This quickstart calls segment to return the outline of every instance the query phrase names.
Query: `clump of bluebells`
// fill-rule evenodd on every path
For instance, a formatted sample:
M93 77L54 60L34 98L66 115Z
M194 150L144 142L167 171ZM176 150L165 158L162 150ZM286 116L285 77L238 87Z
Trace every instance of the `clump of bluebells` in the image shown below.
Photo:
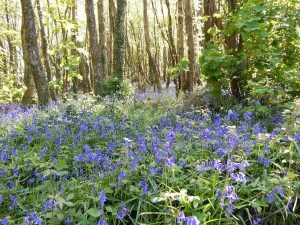
M180 107L176 109L171 105L142 103L136 105L103 103L95 106L88 103L79 105L58 105L48 109L24 108L17 105L0 106L0 225L13 224L78 224L84 220L88 224L170 224L197 225L206 223L219 224L236 224L242 221L247 224L292 224L297 220L297 212L299 206L295 198L299 185L299 133L288 134L291 142L281 141L286 132L281 129L284 120L280 114L257 117L256 113L231 110L224 114L215 114L209 111L185 110Z

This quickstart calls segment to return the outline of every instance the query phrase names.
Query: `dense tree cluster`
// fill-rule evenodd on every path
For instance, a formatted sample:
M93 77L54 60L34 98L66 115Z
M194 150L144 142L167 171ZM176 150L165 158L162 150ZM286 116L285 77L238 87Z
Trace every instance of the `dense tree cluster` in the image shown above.
M296 10L299 5L296 0L290 1L275 0L269 1L249 0L245 1L233 0L226 1L204 0L162 0L158 1L148 0L139 1L135 0L100 0L96 2L89 0L82 2L75 0L38 1L24 0L20 2L11 0L2 0L1 8L0 55L1 102L21 100L27 104L35 101L36 97L41 104L47 104L50 100L54 101L81 93L93 93L97 95L111 94L119 91L125 79L142 89L149 85L153 85L154 89L159 92L171 82L175 83L177 95L181 92L190 94L196 85L205 83L214 96L219 97L223 95L244 103L258 102L259 105L287 102L299 95L300 86L299 71L299 31L298 26L299 18Z

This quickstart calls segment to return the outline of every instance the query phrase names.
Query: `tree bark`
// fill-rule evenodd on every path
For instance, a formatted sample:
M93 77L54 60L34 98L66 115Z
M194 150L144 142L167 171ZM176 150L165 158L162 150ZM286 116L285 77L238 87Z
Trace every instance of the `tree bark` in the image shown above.
M85 3L86 14L87 18L87 22L89 37L90 50L92 65L92 72L95 79L95 95L100 95L102 90L103 90L103 75L104 77L103 68L101 62L100 51L98 41L96 26L94 11L94 9L93 0L86 0Z
M48 104L50 99L49 98L49 94L47 85L44 72L41 61L39 53L35 23L35 19L34 12L31 0L21 0L22 12L23 29L24 33L24 39L21 41L24 41L24 45L23 54L29 59L29 63L37 90L39 103L44 106Z
M178 14L177 21L177 62L179 62L183 57L184 59L184 9L183 11L184 4L184 0L178 0L177 3L177 10ZM184 72L180 75L179 80L180 78L180 89L184 91L187 90L188 87L186 79L186 75Z
M125 55L125 20L126 10L127 0L117 0L117 11L115 24L114 35L114 41L113 62L113 75L121 82L123 78L124 71Z
M147 0L143 0L143 8L144 26L144 33L146 49L148 57L149 69L149 71L150 77L154 78L155 82L158 92L161 92L162 88L160 81L160 77L159 73L157 69L157 66L151 51L150 35L149 28L149 24L147 10Z
M193 83L195 71L195 50L194 43L193 24L193 19L192 15L193 15L191 4L191 0L185 0L185 20L186 32L188 37L187 42L188 50L189 68L187 80L188 80L188 91L191 92L193 91Z
M34 81L31 68L30 63L29 64L30 59L28 59L26 54L23 54L24 68L24 83L26 87L26 90L22 98L22 103L25 104L29 104L34 102L36 90ZM22 46L24 50L25 48L25 38L24 27L23 22L21 28L21 32Z
M99 36L99 40L101 59L101 63L103 68L104 78L107 77L107 57L106 38L105 20L104 9L104 0L98 0L98 18Z
M40 0L36 0L37 9L39 21L41 38L41 44L43 59L44 64L46 71L47 77L47 81L48 83L52 81L52 77L49 59L47 51L48 49L48 44L44 27L43 21L43 17L41 8L40 4ZM55 92L53 88L49 88L50 96L52 100L52 101L56 101L56 97Z
M109 30L110 30L109 34L109 38L107 42L108 50L107 55L108 53L108 71L108 75L111 75L112 74L113 62L113 51L114 33L114 28L116 13L116 9L115 5L114 0L109 0Z

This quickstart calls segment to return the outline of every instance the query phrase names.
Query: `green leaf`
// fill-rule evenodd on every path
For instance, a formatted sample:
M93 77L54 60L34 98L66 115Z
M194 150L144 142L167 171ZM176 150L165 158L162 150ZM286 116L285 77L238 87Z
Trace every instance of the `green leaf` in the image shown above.
M100 210L97 208L92 208L88 210L87 213L91 216L97 218L100 216Z

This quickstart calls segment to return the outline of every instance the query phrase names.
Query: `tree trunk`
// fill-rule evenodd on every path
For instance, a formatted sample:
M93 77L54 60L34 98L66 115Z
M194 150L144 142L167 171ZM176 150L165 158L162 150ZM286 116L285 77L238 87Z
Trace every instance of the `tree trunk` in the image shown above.
M171 12L169 0L165 0L166 6L167 6L168 18L168 37L170 45L170 54L172 61L172 66L175 66L177 57L176 54L176 50L174 42L173 33L172 15Z
M87 22L89 37L90 50L92 65L92 70L93 76L95 79L95 95L100 95L102 90L103 90L103 77L104 73L103 72L103 68L101 62L100 51L98 41L96 26L94 11L94 9L93 0L86 0L85 3L86 14L87 18Z
M34 81L30 64L30 59L26 58L29 57L25 54L23 54L24 68L24 83L26 87L26 90L22 98L22 103L25 104L29 104L34 102L36 90ZM21 32L22 46L24 50L25 48L25 39L24 26L22 22Z
M47 85L44 72L41 61L39 53L35 23L35 19L34 12L31 0L21 0L22 12L22 17L24 32L24 39L21 41L24 41L24 45L23 54L25 54L25 57L29 59L29 63L37 90L39 103L42 105L47 105L49 102L49 94Z
M80 55L79 54L77 50L77 43L78 45L76 38L78 31L77 33L77 28L73 28L71 32L71 38L72 42L76 48L72 48L71 53L73 57L76 56ZM76 77L72 77L72 89L74 94L74 98L77 98L78 90L79 83L80 83L78 78L75 76ZM76 0L73 0L73 3L71 13L72 21L73 25L77 25L76 17L77 9L77 4ZM76 66L76 71L78 68L80 72L80 69Z
M108 75L110 75L112 74L113 62L113 51L114 33L114 28L116 12L116 8L115 5L114 0L109 0L109 25L110 29L108 43L107 42L108 50L108 70Z
M16 46L13 44L11 36L8 33L7 37L7 41L9 52L9 69L8 71L13 74L17 73L16 72L17 67L16 62L17 64L16 59L17 55L16 54ZM11 3L6 0L5 3L5 12L7 27L10 29L13 22L9 14L9 10L11 10L7 7L10 6L7 4Z
M161 92L162 88L160 81L160 77L159 72L158 72L156 63L153 56L152 57L151 48L149 28L149 24L147 10L147 0L143 0L143 8L144 26L144 33L146 49L148 55L149 71L150 77L154 78L157 88L158 92Z
M184 9L183 11L184 4L184 0L178 0L178 5L177 12L178 10L177 25L177 62L178 62L183 58L184 58L184 17ZM188 88L186 77L186 75L183 71L179 78L180 82L180 89L184 91L186 91Z
M46 71L47 77L47 81L49 84L52 80L51 70L50 65L48 54L47 52L48 46L46 35L43 22L43 17L41 8L40 4L40 0L36 0L37 8L38 15L40 28L41 40L41 44L43 59L44 64ZM56 97L55 92L53 88L49 88L50 96L52 100L52 101L56 101Z
M104 5L104 0L98 0L98 18L99 36L99 40L101 59L101 63L103 68L104 78L107 77L107 59L106 40L106 33L105 24Z
M204 29L203 27L204 37L204 47L206 47L206 44L210 41L212 37L210 33L209 35L209 30L214 27L215 23L214 13L216 12L215 0L203 0L204 13L204 17L207 17L207 19L204 23Z
M125 55L125 20L126 10L127 0L117 0L117 11L115 24L114 35L114 41L113 62L113 75L121 82L123 78L124 71Z
M192 16L193 14L191 4L191 0L185 0L185 20L186 32L188 37L187 42L188 50L189 68L187 80L188 80L188 91L191 92L193 91L193 82L195 70L195 55L194 44L193 25L193 20Z

